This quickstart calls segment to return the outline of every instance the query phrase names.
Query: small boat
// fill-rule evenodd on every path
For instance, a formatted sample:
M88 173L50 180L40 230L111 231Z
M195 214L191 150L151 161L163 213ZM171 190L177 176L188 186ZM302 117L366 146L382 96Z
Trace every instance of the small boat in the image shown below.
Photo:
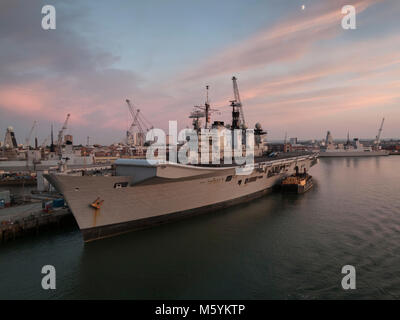
M308 175L310 174L304 173L306 174L296 174L289 176L282 180L281 186L283 192L289 192L301 194L304 193L312 188L313 184L312 176Z

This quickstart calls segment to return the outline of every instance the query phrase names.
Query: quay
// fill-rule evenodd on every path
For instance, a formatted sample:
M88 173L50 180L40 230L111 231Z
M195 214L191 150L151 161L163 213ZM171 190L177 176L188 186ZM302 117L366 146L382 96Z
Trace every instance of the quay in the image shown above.
M64 225L73 223L74 219L68 207L55 208L46 212L42 209L42 202L37 202L24 205L8 208L0 210L0 244L27 235L33 235L38 234L46 230L54 229L56 227L60 227Z
M93 164L85 166L79 165L60 166L57 168L47 166L32 168L20 166L4 166L0 168L8 170L2 172L2 176L16 172L22 172L22 169L28 169L30 175L35 177L33 185L37 184L35 189L26 194L23 190L25 183L22 183L22 194L14 189L14 194L7 190L3 191L9 194L6 200L0 208L0 244L25 236L38 234L48 230L53 230L66 225L75 225L75 220L71 212L64 202L61 195L53 191L53 189L43 175L49 172L53 172L57 169L66 174L73 175L91 175L104 174L112 170L111 163L103 163L101 164ZM9 181L5 178L3 186L0 182L0 192ZM13 187L20 187L18 184ZM57 201L57 205L53 204Z

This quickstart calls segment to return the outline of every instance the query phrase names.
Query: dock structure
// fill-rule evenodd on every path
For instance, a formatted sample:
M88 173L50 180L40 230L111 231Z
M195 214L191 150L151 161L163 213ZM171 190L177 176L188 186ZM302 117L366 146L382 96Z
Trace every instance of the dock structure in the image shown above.
M29 234L38 234L44 230L48 230L55 227L59 227L68 223L73 223L74 220L69 208L65 207L61 208L56 208L49 212L44 212L41 208L41 203L36 203L29 206L19 206L27 208L18 208L21 210L4 214L0 213L0 243L4 243ZM17 207L8 209L18 209Z
M34 165L28 163L24 161L3 161L0 164L0 170L4 172L14 173L15 172L29 172L33 173L39 171L52 171L58 169L58 162L54 161L53 162L49 161ZM87 171L106 170L111 169L111 163L105 163L101 164L76 165L68 164L68 171Z
M43 175L49 172L56 172L55 168L49 167L37 167L35 169L36 176L35 183L37 186L36 190L31 192L29 196L31 203L27 204L25 194L23 197L22 205L13 205L9 206L9 201L4 201L3 209L0 210L0 244L29 234L37 234L42 231L56 228L65 225L73 225L75 221L68 207L55 207L47 208L46 202L60 200L61 195L57 193L52 192L52 189ZM78 176L97 174L99 172L104 173L112 169L111 164L92 164L87 166L77 165L63 166L63 174ZM4 168L10 172L18 172L22 169L33 169L18 166ZM44 204L45 208L41 207L43 202Z

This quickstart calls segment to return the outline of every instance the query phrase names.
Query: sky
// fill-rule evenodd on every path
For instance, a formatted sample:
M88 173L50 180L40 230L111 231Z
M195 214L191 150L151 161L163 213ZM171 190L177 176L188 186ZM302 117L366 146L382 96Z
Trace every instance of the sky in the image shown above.
M250 128L258 121L267 132L270 139L283 139L285 135L302 139L323 138L329 129L335 138L353 137L372 138L377 134L381 119L386 117L382 138L400 138L400 1L396 0L201 0L96 1L78 0L61 1L47 0L0 0L0 140L4 139L6 127L13 126L19 143L23 143L35 119L39 123L33 134L41 142L49 136L52 123L57 133L69 112L71 116L67 132L73 134L75 143L85 143L88 135L91 143L107 144L122 141L132 120L125 102L128 97L155 128L168 129L168 120L177 120L179 129L191 126L188 116L194 106L205 103L205 86L209 84L211 105L220 111L213 114L212 120L230 121L229 101L233 99L231 76L237 77L246 122ZM53 5L56 10L56 30L43 30L41 26L43 5ZM356 8L356 30L342 28L342 6L351 4Z

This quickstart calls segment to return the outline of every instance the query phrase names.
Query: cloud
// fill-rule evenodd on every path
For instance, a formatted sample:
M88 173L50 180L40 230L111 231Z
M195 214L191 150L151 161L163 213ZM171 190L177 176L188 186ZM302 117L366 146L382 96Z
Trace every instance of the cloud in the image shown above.
M47 121L62 123L67 113L71 113L70 123L75 126L76 134L86 137L85 130L96 129L99 133L103 128L116 131L108 142L122 137L127 125L127 108L124 100L129 97L141 102L150 109L156 110L160 102L167 97L163 94L144 89L145 79L131 70L122 70L113 66L120 58L84 36L78 31L91 29L91 23L83 13L85 9L78 0L65 3L57 3L57 30L44 31L41 27L41 8L45 3L41 1L19 1L9 0L1 2L0 7L0 82L0 127L8 126L8 119L25 117L31 120L40 118L42 124ZM14 124L18 132L25 131L26 121L22 125Z
M365 110L392 105L398 100L395 78L399 76L399 60L397 54L400 48L400 37L390 33L377 39L367 36L362 39L356 33L350 46L343 48L340 37L344 32L340 24L342 16L340 9L347 1L329 1L317 2L305 10L288 15L275 25L263 28L255 34L208 57L170 78L164 84L131 70L123 70L115 67L120 58L104 43L96 43L89 35L98 35L88 19L89 13L80 0L57 4L57 29L53 31L43 31L40 26L40 10L45 1L19 1L7 0L0 2L0 127L14 126L22 135L31 125L31 121L63 123L67 113L71 113L71 124L75 134L83 143L87 135L99 137L103 143L121 140L131 120L124 100L129 97L157 127L166 128L168 120L177 120L181 127L190 122L187 118L192 106L204 102L204 86L211 83L211 98L214 105L223 106L224 114L229 117L228 101L232 95L230 79L233 74L240 74L239 85L245 108L245 116L249 123L263 122L265 126L278 130L279 126L299 124L306 120L319 119L303 129L311 133L310 128L323 126L321 119L353 110ZM380 1L376 0L355 0L358 15Z
M286 19L274 27L262 31L247 40L225 49L202 62L199 66L187 70L180 75L180 79L185 79L187 86L209 79L228 82L232 74L240 74L239 83L246 119L251 124L263 119L266 126L275 130L280 126L290 126L294 124L308 124L302 129L311 133L311 128L316 128L327 123L337 115L344 117L351 112L366 112L373 119L378 115L389 113L389 119L398 117L399 113L393 112L392 107L399 102L398 83L394 81L400 74L400 61L397 53L400 49L400 37L394 33L388 33L378 38L368 36L352 38L351 43L341 42L340 35L344 32L340 23L342 16L340 11L341 2L325 2L307 17ZM358 14L381 1L355 1ZM227 105L228 96L227 91L214 97L218 104ZM389 120L387 125L392 130L386 130L395 135L395 123ZM370 17L369 23L377 23Z
M308 53L314 44L321 40L332 38L343 31L341 27L341 20L343 16L340 9L346 4L346 1L331 1L316 5L314 10L308 10L306 15L291 15L275 26L259 32L248 39L223 50L205 61L199 66L185 72L180 77L186 80L194 80L200 78L207 78L223 74L235 74L252 69L264 67L276 63L281 63L298 59ZM383 0L359 0L352 3L355 7L358 15L370 6Z

